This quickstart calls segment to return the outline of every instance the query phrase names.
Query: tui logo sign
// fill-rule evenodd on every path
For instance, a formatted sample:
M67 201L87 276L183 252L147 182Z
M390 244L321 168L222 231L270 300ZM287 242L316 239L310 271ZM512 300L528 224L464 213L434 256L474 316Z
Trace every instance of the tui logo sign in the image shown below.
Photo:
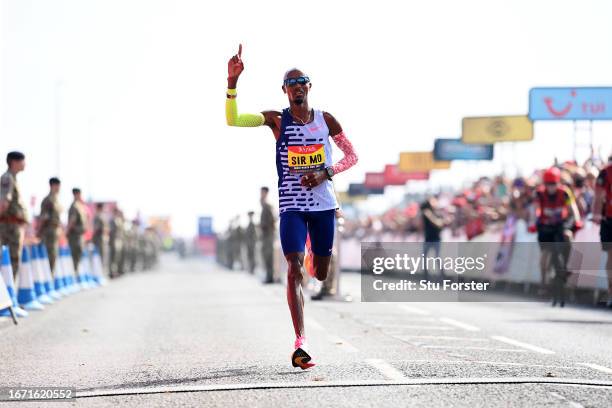
M531 88L529 96L529 117L532 121L539 120L612 120L612 87L577 87L573 88Z

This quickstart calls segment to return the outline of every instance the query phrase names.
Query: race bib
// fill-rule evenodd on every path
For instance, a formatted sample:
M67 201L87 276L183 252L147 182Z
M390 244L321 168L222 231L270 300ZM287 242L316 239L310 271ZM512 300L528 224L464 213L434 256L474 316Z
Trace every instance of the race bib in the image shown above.
M289 171L292 173L308 173L325 169L325 162L326 160L324 146L323 144L314 144L316 145L298 146L288 146L288 161Z

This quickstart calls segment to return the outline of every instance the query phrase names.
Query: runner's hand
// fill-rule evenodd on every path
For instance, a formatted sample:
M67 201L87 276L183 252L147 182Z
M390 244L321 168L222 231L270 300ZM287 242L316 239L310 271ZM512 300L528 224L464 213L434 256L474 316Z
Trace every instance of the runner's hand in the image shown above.
M244 69L244 65L241 59L242 48L242 44L239 44L238 54L234 55L228 62L228 79L237 79L240 75Z
M301 179L301 185L307 187L316 187L327 179L325 172L321 171L316 171L318 172L304 174Z

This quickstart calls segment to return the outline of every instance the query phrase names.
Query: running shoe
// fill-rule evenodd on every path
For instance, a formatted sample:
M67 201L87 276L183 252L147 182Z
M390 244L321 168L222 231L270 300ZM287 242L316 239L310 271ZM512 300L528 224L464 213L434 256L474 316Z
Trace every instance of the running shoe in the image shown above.
M293 367L300 367L303 371L316 365L310 362L312 358L311 357L306 350L306 342L304 337L302 335L296 339L294 346L295 350L293 353L291 358Z

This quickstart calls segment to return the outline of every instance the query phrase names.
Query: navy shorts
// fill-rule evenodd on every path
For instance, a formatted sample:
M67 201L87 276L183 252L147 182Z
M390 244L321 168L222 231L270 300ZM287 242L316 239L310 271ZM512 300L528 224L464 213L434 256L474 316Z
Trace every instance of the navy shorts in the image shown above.
M280 214L280 236L282 249L284 254L296 252L305 252L307 233L310 235L311 248L313 253L319 256L331 256L335 230L335 209L330 210L301 212L299 211L286 211Z

